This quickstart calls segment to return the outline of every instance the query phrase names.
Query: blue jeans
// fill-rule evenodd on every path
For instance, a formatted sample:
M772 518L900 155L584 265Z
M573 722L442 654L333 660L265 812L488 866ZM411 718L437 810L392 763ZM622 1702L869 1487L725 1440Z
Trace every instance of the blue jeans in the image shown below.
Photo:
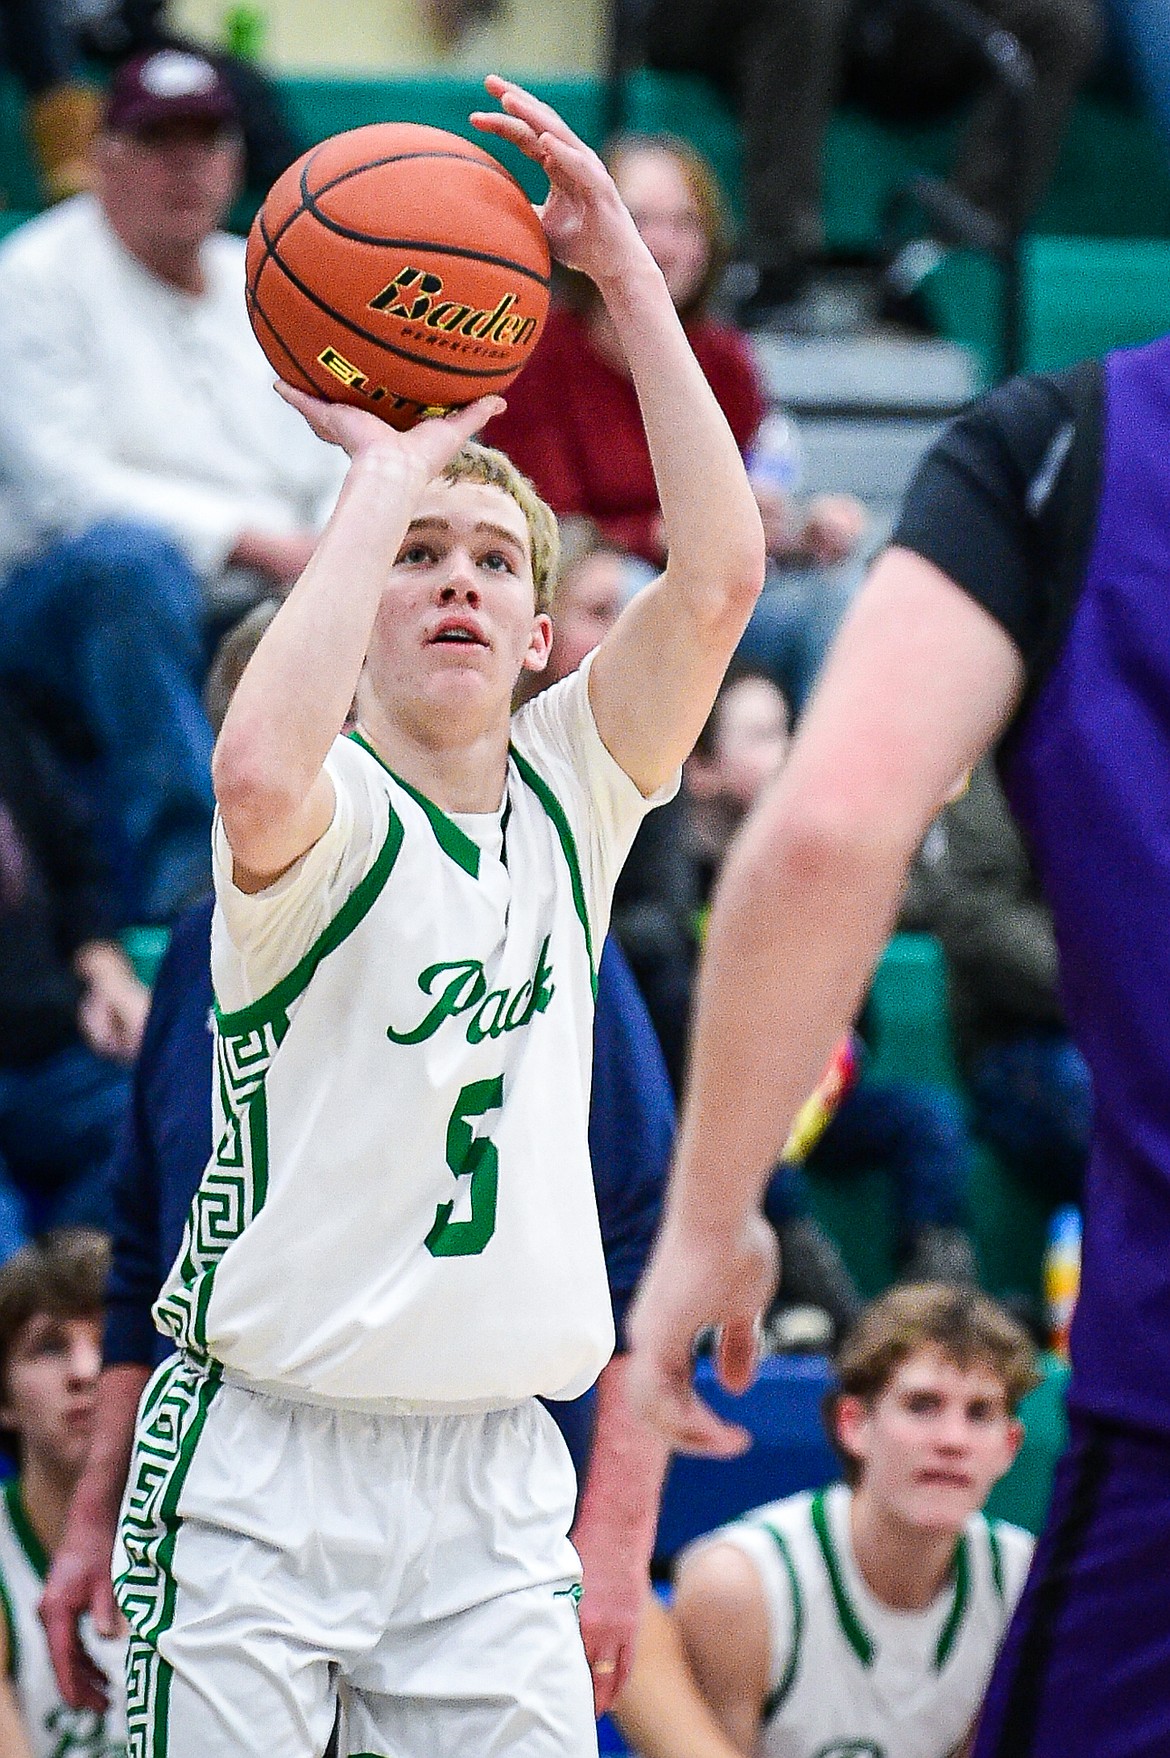
M113 1219L110 1180L112 1153L130 1102L130 1072L99 1057L79 1043L27 1065L0 1066L0 1264L29 1239L29 1234L54 1225L91 1225L109 1232Z
M165 921L208 887L210 867L209 836L212 811L210 768L212 737L200 696L203 660L201 583L181 551L159 528L117 520L105 520L77 537L58 541L14 568L0 587L0 680L27 684L65 701L82 716L100 748L102 774L97 787L99 816L113 818L114 833L105 840L125 851L127 919Z
M919 1083L862 1078L846 1097L807 1160L808 1172L834 1180L876 1168L890 1176L893 1189L899 1251L909 1252L916 1234L925 1226L965 1227L971 1150L962 1102L947 1089ZM801 1168L782 1167L775 1173L765 1196L765 1212L775 1226L809 1210L807 1186Z
M1081 1201L1092 1123L1092 1095L1089 1069L1067 1033L1053 1030L1020 1035L984 1050L969 1070L973 1126L1018 1178L1045 1196L1061 1202Z

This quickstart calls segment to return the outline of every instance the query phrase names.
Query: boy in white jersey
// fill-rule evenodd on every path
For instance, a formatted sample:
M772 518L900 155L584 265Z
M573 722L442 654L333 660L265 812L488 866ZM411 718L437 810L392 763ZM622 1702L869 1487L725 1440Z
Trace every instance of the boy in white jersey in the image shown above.
M510 717L517 678L547 660L556 522L502 457L465 443L498 399L397 434L367 413L285 394L354 460L333 519L238 685L217 746L213 974L218 1007L215 1148L155 1316L181 1349L145 1392L113 1572L130 1627L130 1750L158 1758L320 1758L344 1689L349 1752L367 1754L583 1755L595 1750L591 1690L574 1614L579 1572L567 1537L574 1488L566 1451L535 1396L573 1397L593 1381L614 1337L586 1149L593 971L617 874L643 813L674 786L762 583L763 535L735 444L686 342L662 278L600 162L547 107L508 82L488 81L503 111L475 119L540 162L552 186L541 216L555 254L596 280L639 391L670 537L670 560L583 669ZM357 691L357 732L339 737Z
M124 1639L99 1638L90 1627L81 1629L90 1678L108 1705L104 1712L69 1708L60 1694L37 1610L45 1579L90 1442L101 1359L101 1311L109 1253L104 1237L88 1229L64 1227L21 1249L0 1268L0 1426L13 1439L19 1458L19 1476L5 1482L0 1500L0 1755L16 1758L125 1758Z
M999 1644L1027 1574L1032 1547L1030 1535L979 1513L987 1494L1015 1457L1023 1434L1015 1410L1036 1379L1033 1349L1020 1327L989 1299L967 1288L925 1285L896 1288L865 1310L843 1348L826 1418L847 1482L758 1508L684 1552L671 1611L653 1601L640 1632L634 1671L617 1708L622 1727L644 1758L965 1758Z

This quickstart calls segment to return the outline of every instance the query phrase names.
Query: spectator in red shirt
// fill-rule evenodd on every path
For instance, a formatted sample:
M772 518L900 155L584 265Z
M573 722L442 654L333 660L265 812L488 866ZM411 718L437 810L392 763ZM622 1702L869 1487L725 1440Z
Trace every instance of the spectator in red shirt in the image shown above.
M656 486L630 370L610 318L592 288L573 285L567 302L554 306L533 357L508 395L508 411L490 424L484 438L507 453L559 515L586 515L596 522L608 541L659 566L664 558L663 528ZM741 449L746 455L766 410L766 398L748 342L740 332L708 315L707 306L727 260L728 232L719 188L709 164L685 142L664 136L622 136L612 144L606 159L621 195L662 272L693 349ZM802 507L762 484L756 486L771 556L835 563L855 549L865 525L865 511L849 496L824 496Z

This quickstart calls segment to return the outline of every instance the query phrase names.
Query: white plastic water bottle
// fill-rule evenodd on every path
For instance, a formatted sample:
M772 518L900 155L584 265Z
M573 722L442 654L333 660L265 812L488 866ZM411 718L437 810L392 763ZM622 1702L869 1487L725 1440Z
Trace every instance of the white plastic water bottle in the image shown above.
M804 474L805 462L804 448L796 424L781 410L773 410L764 417L749 448L746 461L749 477L763 486L770 487L788 499L799 493Z

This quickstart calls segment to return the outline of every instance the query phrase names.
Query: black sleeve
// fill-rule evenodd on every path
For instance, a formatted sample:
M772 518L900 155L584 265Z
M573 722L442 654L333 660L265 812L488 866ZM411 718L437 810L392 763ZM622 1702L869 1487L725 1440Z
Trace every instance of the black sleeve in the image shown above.
M1032 678L1059 638L1083 574L1095 511L1102 418L1102 374L1096 361L1057 374L1018 378L994 389L951 424L919 465L908 490L892 541L930 560L993 615L1020 649Z

